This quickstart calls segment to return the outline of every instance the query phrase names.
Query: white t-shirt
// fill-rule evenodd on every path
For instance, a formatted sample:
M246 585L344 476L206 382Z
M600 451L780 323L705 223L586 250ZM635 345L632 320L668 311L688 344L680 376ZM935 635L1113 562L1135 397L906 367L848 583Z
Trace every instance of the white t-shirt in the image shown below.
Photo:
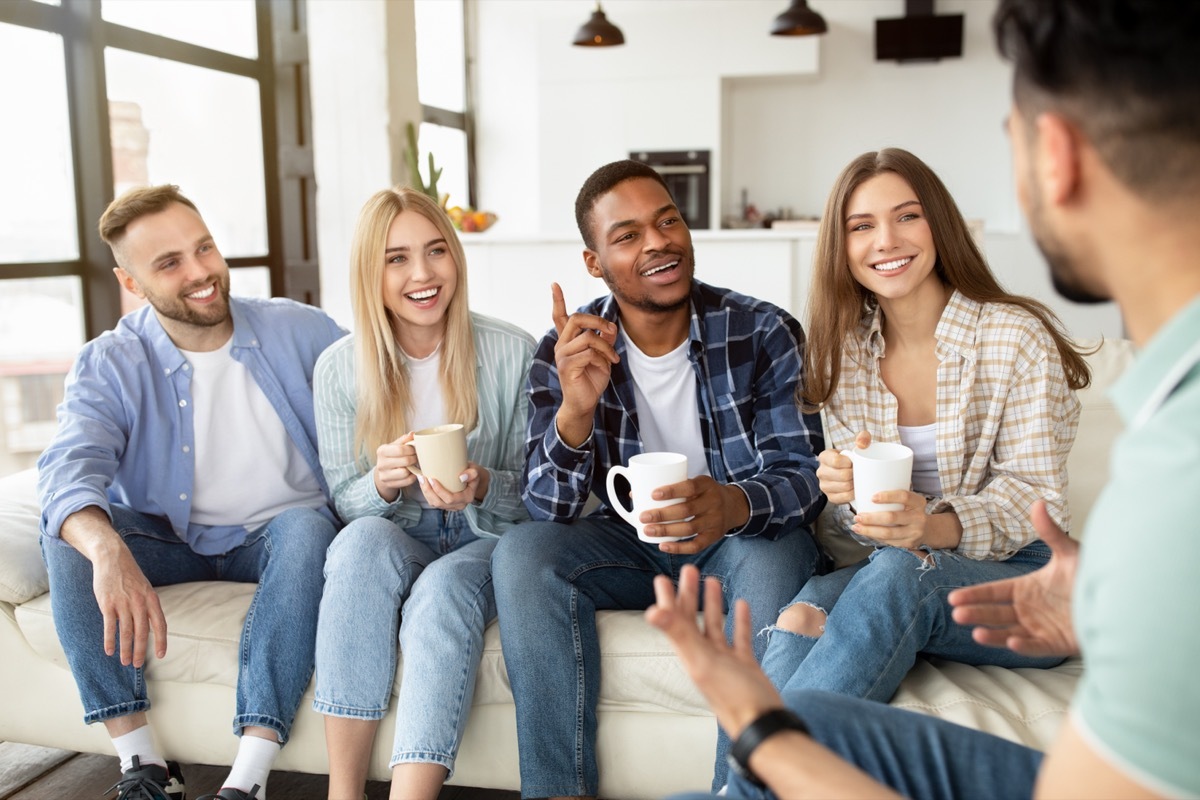
M447 417L445 398L440 381L440 353L441 343L429 356L422 358L413 357L401 349L406 358L412 407L409 430L418 431L452 422ZM418 485L414 483L405 490L407 498L426 508L430 507Z
M901 443L913 450L914 456L912 472L912 487L915 492L931 497L941 497L942 491L937 463L936 442L936 422L922 426L897 426Z
M640 351L622 329L629 369L632 376L643 452L675 452L688 456L688 477L710 474L701 431L697 400L696 376L688 358L689 339L664 356L650 357Z
M293 507L323 508L327 502L319 483L299 449L294 445L277 413L245 365L231 357L232 337L223 347L211 352L181 351L192 369L191 386L194 427L194 478L191 523L213 526L240 525L252 531L283 511Z

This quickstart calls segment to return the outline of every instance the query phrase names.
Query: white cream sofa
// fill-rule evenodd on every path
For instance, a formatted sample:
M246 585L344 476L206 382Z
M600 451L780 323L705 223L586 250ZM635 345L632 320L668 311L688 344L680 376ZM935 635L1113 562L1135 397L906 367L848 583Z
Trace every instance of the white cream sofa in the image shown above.
M716 726L703 701L680 669L665 639L643 622L639 612L601 612L599 626L603 653L598 747L602 796L609 798L657 798L674 791L709 787ZM84 727L80 703L52 623L45 570L40 556L34 472L27 471L0 480L0 739L98 753L113 752L102 725ZM229 764L237 746L229 728L234 706L238 637L254 586L194 583L162 588L161 599L170 625L168 655L148 663L147 676L157 734L170 757L193 763ZM1013 670L921 661L905 681L893 704L975 727L1039 748L1049 743L1063 719L1082 665L1074 660L1050 670ZM488 631L473 710L452 784L491 788L519 789L514 711L495 624ZM1108 451L1121 423L1102 391L1127 364L1132 352L1127 342L1110 341L1093 358L1095 387L1083 393L1083 414L1070 464L1070 494L1076 532L1081 531L1098 490L1107 478ZM277 769L322 773L326 767L322 720L311 709L311 685L295 723L292 739L277 762ZM371 775L387 779L394 709L384 722L373 753ZM839 561L853 560L855 552L838 550Z

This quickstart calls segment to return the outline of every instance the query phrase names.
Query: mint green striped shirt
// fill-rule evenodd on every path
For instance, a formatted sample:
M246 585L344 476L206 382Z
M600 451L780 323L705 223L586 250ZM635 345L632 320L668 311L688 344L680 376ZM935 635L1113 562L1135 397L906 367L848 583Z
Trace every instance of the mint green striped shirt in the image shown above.
M527 411L525 384L534 347L532 336L517 327L494 318L471 313L476 350L479 403L478 426L467 435L468 458L492 472L488 492L481 504L471 504L462 512L476 535L496 536L515 523L529 518L520 496L520 472L524 467L523 445ZM354 336L350 334L331 345L320 357L314 371L314 398L320 461L339 515L345 523L366 515L388 518L403 528L415 523L422 512L420 505L401 496L392 504L381 498L375 486L372 461L365 452L354 453L354 427L356 411Z

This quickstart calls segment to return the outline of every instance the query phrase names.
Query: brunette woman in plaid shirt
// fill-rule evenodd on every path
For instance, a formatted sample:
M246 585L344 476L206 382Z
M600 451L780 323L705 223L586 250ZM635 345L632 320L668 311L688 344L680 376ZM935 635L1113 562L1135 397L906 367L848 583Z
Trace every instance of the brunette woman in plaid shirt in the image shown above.
M968 629L952 622L946 596L955 588L1022 575L1043 566L1051 556L1030 521L1030 507L1040 498L1059 527L1069 529L1066 463L1076 432L1080 406L1073 392L1089 384L1089 370L1051 312L1038 302L1006 293L991 273L947 189L927 165L905 150L888 149L859 156L841 173L826 205L815 258L802 401L807 410L822 409L827 435L817 474L837 533L876 547L866 559L809 581L778 618L762 665L779 689L815 689L887 702L919 655L1009 667L1049 667L1060 658L1030 657L977 644ZM877 493L874 502L902 504L904 510L855 513L851 460L839 451L865 446L872 440L903 443L914 451L912 489Z

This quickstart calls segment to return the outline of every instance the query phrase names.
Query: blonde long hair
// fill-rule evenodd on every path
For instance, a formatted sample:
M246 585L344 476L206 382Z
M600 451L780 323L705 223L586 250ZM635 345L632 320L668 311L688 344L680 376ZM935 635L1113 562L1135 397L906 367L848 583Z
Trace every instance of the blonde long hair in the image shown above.
M355 350L357 409L355 424L355 448L373 464L377 447L405 433L411 416L412 399L406 360L396 337L403 323L383 302L386 239L392 222L400 213L418 213L430 221L445 241L456 267L457 284L446 312L446 327L440 353L440 381L450 421L463 423L468 432L476 426L478 415L475 344L468 306L468 287L465 255L451 222L442 209L427 196L406 187L379 191L366 202L358 217L350 255L350 283L356 329Z
M804 361L804 382L798 398L807 411L817 411L834 393L840 381L842 351L861 323L864 314L875 304L874 296L854 278L848 266L846 215L849 198L860 185L884 172L893 172L905 180L915 192L928 221L937 254L936 273L942 282L978 303L1007 303L1016 305L1038 318L1054 341L1062 360L1069 387L1079 390L1090 384L1090 370L1081 352L1071 343L1055 314L1043 304L1030 298L1009 293L999 284L974 241L958 207L941 180L924 162L904 149L890 148L858 156L840 173L828 198L818 233L811 290Z

